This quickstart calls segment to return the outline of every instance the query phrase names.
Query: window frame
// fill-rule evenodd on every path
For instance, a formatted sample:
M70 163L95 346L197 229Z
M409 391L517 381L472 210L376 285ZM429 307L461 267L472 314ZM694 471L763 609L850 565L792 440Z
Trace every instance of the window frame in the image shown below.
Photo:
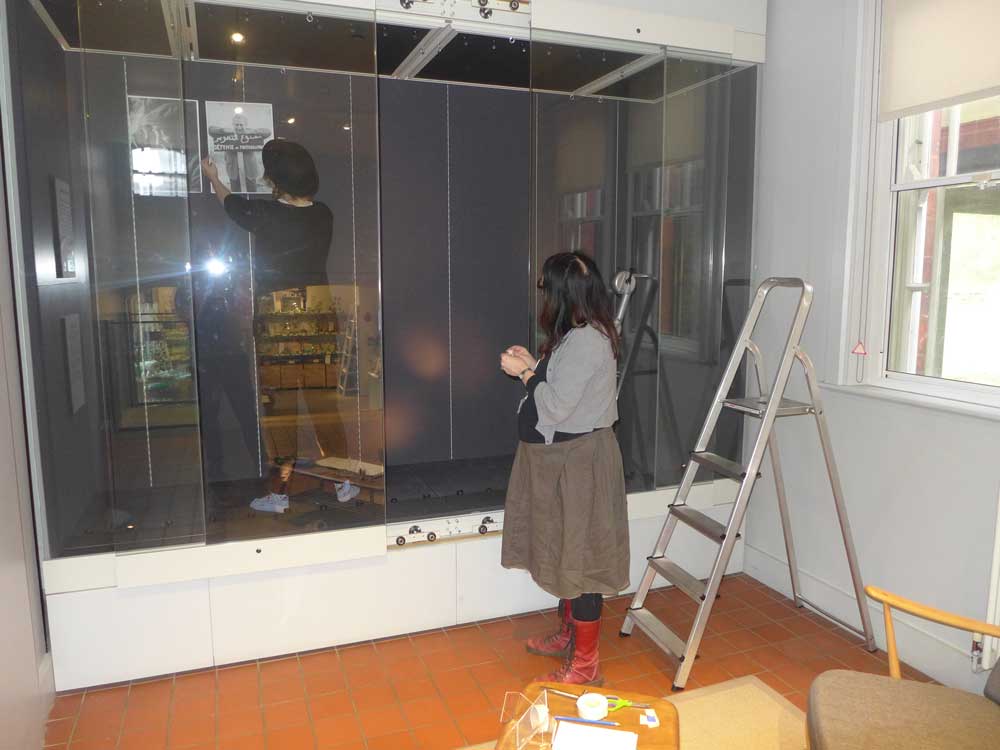
M846 238L848 246L843 282L843 316L830 324L840 328L830 340L840 342L835 361L839 367L833 388L862 389L873 395L939 409L1000 420L1000 387L895 371L888 369L896 237L896 219L900 194L909 190L975 184L987 173L991 183L1000 179L1000 169L904 182L895 180L900 120L878 122L878 90L880 10L877 3L864 14L865 37L858 49L858 68L854 96L856 111L854 126L851 185L851 221ZM868 352L860 356L852 352L860 341Z

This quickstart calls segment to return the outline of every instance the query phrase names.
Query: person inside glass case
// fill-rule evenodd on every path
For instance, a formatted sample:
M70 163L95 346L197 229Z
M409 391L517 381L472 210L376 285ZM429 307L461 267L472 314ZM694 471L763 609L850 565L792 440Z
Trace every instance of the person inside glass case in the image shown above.
M203 170L230 219L253 236L253 258L252 265L254 302L279 291L328 284L327 264L333 232L333 216L329 206L313 199L319 189L319 177L313 158L301 144L279 138L266 143L262 149L263 180L271 186L274 200L250 199L230 191L220 178L217 166L209 159L203 160ZM296 444L290 456L275 460L279 465L271 473L269 491L250 502L253 510L282 513L289 508L289 499L286 490L298 454L298 429L291 431ZM337 499L344 502L358 495L360 489L347 482L337 486ZM301 381L298 387L297 402L300 406L297 421L309 418Z

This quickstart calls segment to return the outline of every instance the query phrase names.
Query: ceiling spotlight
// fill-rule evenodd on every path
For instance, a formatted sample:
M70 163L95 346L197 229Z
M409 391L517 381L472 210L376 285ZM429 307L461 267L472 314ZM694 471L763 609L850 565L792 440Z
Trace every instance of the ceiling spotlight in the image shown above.
M286 119L287 124L291 125L295 124L296 120L296 118L294 117L290 117Z
M238 106L234 108L234 114L238 114L236 115L242 114L244 110L241 106Z
M245 41L245 35L240 32L235 32L230 35L230 40L235 44L243 44Z

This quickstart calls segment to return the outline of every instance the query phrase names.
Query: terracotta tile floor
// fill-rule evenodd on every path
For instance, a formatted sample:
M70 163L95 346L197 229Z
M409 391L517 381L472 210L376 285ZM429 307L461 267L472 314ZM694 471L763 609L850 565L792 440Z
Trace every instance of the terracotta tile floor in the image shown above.
M554 610L286 657L59 695L47 723L46 747L76 750L327 750L447 750L496 738L499 712L506 691L517 689L558 662L525 653L522 639L555 626ZM844 668L887 674L886 655L866 653L857 637L794 605L783 596L743 574L726 578L688 687L695 688L754 673L803 708L810 682L825 669ZM629 596L607 601L601 647L606 686L660 696L669 693L675 664L637 630L628 640L617 637ZM687 633L696 606L679 591L667 589L651 593L646 604L677 631ZM903 669L910 678L928 679L912 670Z

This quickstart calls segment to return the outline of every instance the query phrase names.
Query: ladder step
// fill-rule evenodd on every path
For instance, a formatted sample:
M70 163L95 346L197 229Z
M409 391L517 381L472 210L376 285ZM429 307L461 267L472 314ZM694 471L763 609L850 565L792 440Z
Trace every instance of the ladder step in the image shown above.
M665 557L650 557L648 563L661 576L686 594L696 602L700 603L705 598L706 584L699 580Z
M707 452L691 452L691 459L700 465L705 467L718 474L740 481L746 476L746 472L743 466L736 462L713 453Z
M679 658L683 657L686 647L686 643L663 623L651 612L644 608L639 609L627 609L626 617L631 618L633 622L663 650L667 651Z
M681 521L715 542L720 543L727 535L726 528L723 524L696 510L686 505L672 505L669 512ZM741 538L739 533L736 538Z
M763 396L761 397L725 399L723 403L725 407L753 417L762 418L765 412L769 397ZM777 413L777 417L797 416L811 414L815 412L813 405L808 403L782 398Z

